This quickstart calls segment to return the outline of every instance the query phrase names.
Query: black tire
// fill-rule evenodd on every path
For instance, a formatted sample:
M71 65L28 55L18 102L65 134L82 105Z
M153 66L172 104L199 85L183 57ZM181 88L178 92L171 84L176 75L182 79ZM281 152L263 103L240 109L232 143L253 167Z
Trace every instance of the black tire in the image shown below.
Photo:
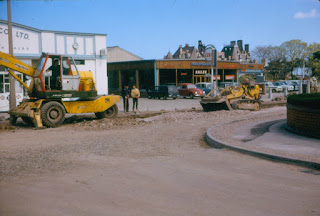
M194 97L193 93L191 93L189 94L190 98L191 99L195 98Z
M277 91L274 89L272 89L272 93L275 93Z
M17 120L17 116L11 115L10 116L9 121L11 125L15 125Z
M47 126L48 127L57 127L64 123L65 117L66 112L64 107L61 103L54 101L50 101L42 106L41 109L41 117L43 125Z
M173 97L173 100L177 99L177 97Z
M148 98L149 99L153 98L149 95Z
M28 117L21 117L24 122L28 125L33 126L34 125L33 122L32 118Z
M109 118L115 118L117 116L118 112L118 108L116 104L106 110L102 112L99 112L95 113L95 114L98 119Z

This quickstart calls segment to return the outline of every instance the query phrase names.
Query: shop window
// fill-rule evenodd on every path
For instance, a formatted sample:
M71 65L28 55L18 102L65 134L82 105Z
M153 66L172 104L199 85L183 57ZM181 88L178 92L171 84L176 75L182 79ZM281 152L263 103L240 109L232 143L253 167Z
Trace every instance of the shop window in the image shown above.
M4 78L2 74L0 74L0 93L4 93Z
M7 93L10 92L10 84L5 84L5 92L3 93Z
M6 73L4 79L5 77L4 82L5 83L10 83L9 77L8 73L7 75Z

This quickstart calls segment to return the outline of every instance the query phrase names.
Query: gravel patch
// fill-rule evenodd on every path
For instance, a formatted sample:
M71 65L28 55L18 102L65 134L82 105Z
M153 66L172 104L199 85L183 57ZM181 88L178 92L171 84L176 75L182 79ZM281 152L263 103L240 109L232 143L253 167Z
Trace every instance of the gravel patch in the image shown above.
M270 109L270 111L265 111L253 112L241 110L209 112L191 111L174 111L163 113L155 113L143 112L139 115L130 114L120 114L119 118L98 120L92 115L88 115L72 116L68 118L63 126L56 128L50 128L43 130L36 130L21 123L14 127L2 127L1 134L1 138L3 142L0 146L0 180L27 175L33 175L51 172L65 171L80 166L85 166L95 160L107 160L114 157L119 158L137 159L147 157L167 156L173 154L179 155L189 151L202 151L208 148L203 139L206 130L213 125L238 119L259 117L258 118L268 117L275 115L274 110ZM237 125L230 128L221 129L221 133L218 133L220 138L228 138L233 127L240 127ZM279 118L278 114L275 118Z

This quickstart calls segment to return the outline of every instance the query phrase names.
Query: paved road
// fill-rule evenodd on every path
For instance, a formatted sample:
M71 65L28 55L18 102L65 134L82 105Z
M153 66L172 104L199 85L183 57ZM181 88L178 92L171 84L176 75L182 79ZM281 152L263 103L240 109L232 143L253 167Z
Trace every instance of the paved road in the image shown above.
M101 215L124 216L128 215L179 216L209 215L244 216L252 215L275 216L320 216L320 173L309 169L272 162L229 151L208 148L203 141L203 135L209 127L222 121L227 121L234 112L249 117L251 112L243 111L233 112L222 112L214 117L204 115L192 120L182 120L163 122L155 122L142 126L133 124L119 129L95 129L86 123L39 130L24 128L12 132L8 131L2 132L0 139L7 141L1 144L0 152L3 159L8 164L7 168L16 170L10 180L0 181L0 216L77 215ZM147 107L163 107L163 104L169 105L172 101L147 100L140 100ZM178 99L175 103L181 102L181 108L196 106L198 100ZM108 121L96 120L97 124L108 124ZM0 163L0 175L2 169L4 165Z
M174 216L212 215L237 216L259 215L268 216L320 216L320 176L310 173L306 170L258 159L228 151L210 149L200 152L190 152L172 157L156 157L139 160L123 161L121 159L105 158L94 159L100 164L92 166L89 162L80 169L57 175L43 176L36 178L28 178L14 184L0 184L0 212L2 216L18 215L25 216L38 216L75 215L79 216L96 215L129 216L133 215Z

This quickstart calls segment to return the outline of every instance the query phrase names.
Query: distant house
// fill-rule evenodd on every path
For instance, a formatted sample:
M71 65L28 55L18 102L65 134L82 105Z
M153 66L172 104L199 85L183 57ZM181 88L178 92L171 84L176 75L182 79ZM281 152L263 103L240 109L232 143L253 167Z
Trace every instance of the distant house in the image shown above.
M245 44L245 49L243 49L242 40L238 40L236 45L236 41L232 41L231 40L230 45L224 46L224 48L220 51L222 52L218 52L218 59L216 60L223 61L228 61L247 62L251 62L251 57L249 51L249 44ZM197 48L194 46L189 46L189 44L186 44L183 48L181 44L176 52L172 55L170 51L168 53L164 58L165 59L186 59L195 60L204 59ZM202 44L201 40L198 40L198 45Z
M168 53L165 57L164 55L164 59L191 59L189 60L201 59L202 57L199 52L198 49L194 46L189 46L189 44L186 44L183 48L182 45L180 45L176 52L172 55L170 51Z
M243 49L243 47L242 40L238 40L236 45L236 41L232 41L231 40L230 45L224 46L224 47L218 55L218 59L221 60L233 61L242 62L249 62L251 61L251 57L249 51L249 44L245 44L245 49Z
M115 62L120 62L133 61L142 60L144 59L128 51L123 49L118 46L114 46L112 47L107 47L107 61L108 63Z

